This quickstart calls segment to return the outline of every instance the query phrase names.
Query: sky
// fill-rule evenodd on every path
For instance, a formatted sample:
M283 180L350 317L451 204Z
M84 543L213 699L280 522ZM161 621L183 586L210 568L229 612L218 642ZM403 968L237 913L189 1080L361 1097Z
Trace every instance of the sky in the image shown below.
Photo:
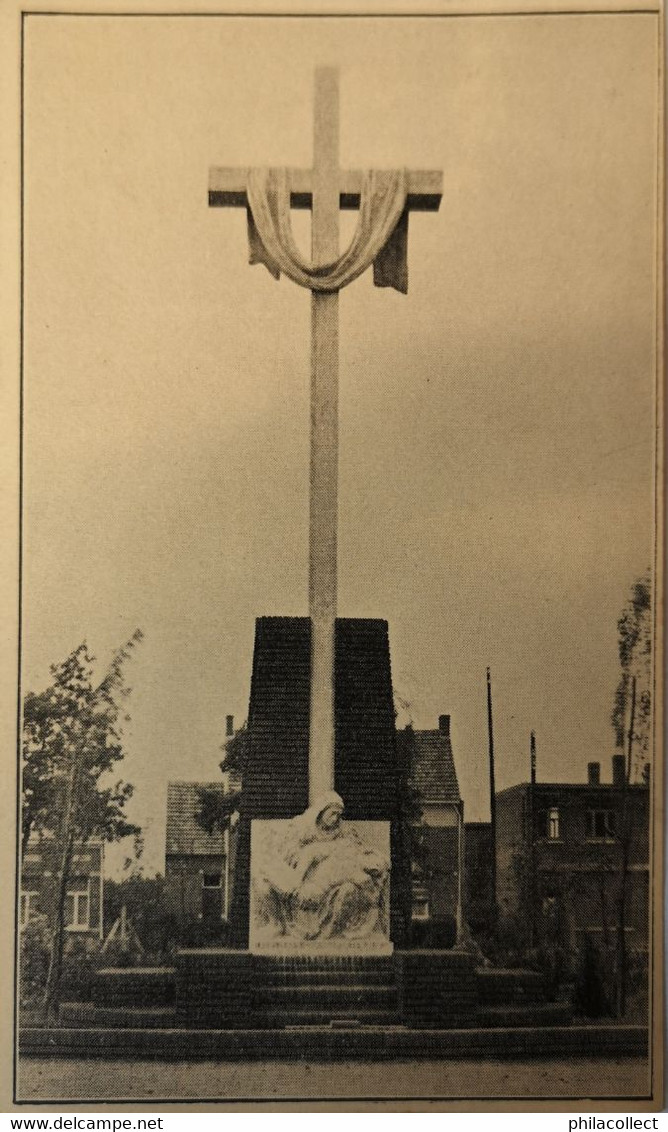
M656 16L614 15L463 18L27 17L25 52L25 198L23 688L39 689L49 681L49 668L85 639L102 667L138 626L146 636L126 670L132 690L123 775L136 786L129 815L145 828L145 870L163 870L167 781L217 778L226 715L246 719L255 617L307 613L309 388L309 294L248 264L244 211L207 207L209 165L310 165L313 69L324 64L341 68L341 166L442 168L444 197L438 214L410 214L408 296L374 288L368 272L340 298L339 614L387 619L400 722L428 728L450 712L454 753L468 820L488 818L485 667L493 673L497 789L527 779L530 729L536 730L540 780L583 781L588 760L600 759L606 781L614 739L609 719L618 672L616 623L633 582L653 561L656 286ZM307 247L308 215L292 213L296 238ZM343 215L342 240L351 237L354 215ZM109 855L113 870L128 852L126 845Z

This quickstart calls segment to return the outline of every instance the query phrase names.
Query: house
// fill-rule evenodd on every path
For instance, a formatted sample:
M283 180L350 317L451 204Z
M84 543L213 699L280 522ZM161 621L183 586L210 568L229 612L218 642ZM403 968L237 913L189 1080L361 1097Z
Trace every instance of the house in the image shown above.
M537 945L550 936L566 949L578 948L586 935L605 947L612 945L619 923L623 877L626 872L624 931L630 947L642 951L648 946L649 856L649 789L647 784L626 784L624 755L612 756L612 780L601 783L600 763L589 763L587 783L522 783L496 794L496 845L497 903L501 922L513 922L527 943ZM626 854L627 869L622 866Z
M103 938L104 846L102 840L92 839L88 842L75 845L65 900L64 921L66 935L65 948L69 951L75 940L86 945L96 943ZM59 864L59 851L53 838L31 838L22 861L19 908L19 923L21 931L38 917L45 917L50 928L55 912L54 902Z
M408 768L408 784L415 812L412 841L412 918L414 925L450 923L453 936L461 924L463 892L463 879L460 865L463 861L463 806L456 773L451 742L449 715L440 715L438 729L426 730L406 729L397 733L399 751Z
M213 930L228 920L231 898L231 880L234 868L235 826L234 815L212 832L207 832L197 819L204 794L222 799L235 789L228 774L212 782L172 782L168 783L165 872L167 908L181 927L198 923Z

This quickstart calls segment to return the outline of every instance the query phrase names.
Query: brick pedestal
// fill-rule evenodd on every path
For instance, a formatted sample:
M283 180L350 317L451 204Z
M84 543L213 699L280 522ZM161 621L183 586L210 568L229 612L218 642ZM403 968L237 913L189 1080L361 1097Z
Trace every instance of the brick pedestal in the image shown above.
M243 950L249 946L249 902L251 821L256 820L291 819L308 807L309 714L311 627L309 618L264 617L257 619L248 721L247 746L237 839L236 860L231 915L232 943ZM337 619L335 629L335 746L334 787L344 800L347 821L389 821L392 872L390 898L391 938L396 947L405 941L406 911L402 897L408 874L407 856L400 834L401 810L401 782L397 751L387 622L378 619Z
M395 952L395 958L401 1015L405 1024L413 1028L440 1029L460 1028L475 1025L478 989L474 960L471 956L455 951L424 950Z
M185 949L178 952L176 958L176 1005L177 1025L187 1027L212 1027L220 1029L252 1028L254 1024L256 984L251 955L247 952L224 949Z
M91 987L91 1000L94 1006L106 1008L130 1009L148 1007L165 1007L174 1004L176 970L172 967L146 968L107 968L96 970Z

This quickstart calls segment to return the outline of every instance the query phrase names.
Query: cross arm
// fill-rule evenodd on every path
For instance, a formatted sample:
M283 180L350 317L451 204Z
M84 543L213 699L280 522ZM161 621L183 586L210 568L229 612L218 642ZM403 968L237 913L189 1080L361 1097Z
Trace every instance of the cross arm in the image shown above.
M209 205L216 207L247 207L246 187L248 169L240 168L213 166L209 174ZM442 190L442 172L438 170L408 170L407 206L410 211L437 211L441 202ZM312 207L312 170L295 168L289 170L291 190L291 208L308 209ZM343 171L339 172L340 188L339 204L341 209L350 210L359 208L363 174L361 170Z

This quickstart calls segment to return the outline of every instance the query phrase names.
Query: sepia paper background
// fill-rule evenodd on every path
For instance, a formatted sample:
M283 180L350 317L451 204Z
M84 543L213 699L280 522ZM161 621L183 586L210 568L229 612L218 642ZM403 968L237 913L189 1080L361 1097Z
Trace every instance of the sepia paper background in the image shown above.
M254 617L306 613L309 343L308 295L246 263L244 212L206 207L209 165L310 165L313 68L324 63L341 67L341 165L444 169L441 211L410 216L408 297L374 289L366 275L341 298L339 615L388 619L395 689L404 705L399 721L432 728L440 712L451 712L454 753L468 821L488 819L484 671L493 668L499 790L528 778L528 731L537 730L540 780L582 781L588 759L601 760L605 779L614 745L609 719L618 671L616 623L630 586L658 556L659 296L660 43L658 13L519 14L323 17L149 15L148 5L129 15L28 15L23 21L23 471L22 678L24 690L45 685L49 667L85 638L102 665L138 625L147 636L132 664L128 756L122 772L137 788L129 816L146 829L146 871L164 868L164 812L167 779L216 777L225 713L246 718ZM19 322L10 272L7 307L14 354L7 354L8 482L15 484ZM18 13L3 13L14 77L18 81ZM16 587L8 585L6 641L16 642ZM16 206L17 150L6 167L5 197ZM9 225L2 246L17 267L20 249ZM16 702L16 648L7 657L7 683ZM308 218L293 214L296 235L306 244ZM15 575L15 539L6 547L8 577ZM10 782L14 747L9 723L6 747ZM117 873L127 848L108 854ZM343 214L343 241L355 219ZM9 530L17 501L9 492Z

